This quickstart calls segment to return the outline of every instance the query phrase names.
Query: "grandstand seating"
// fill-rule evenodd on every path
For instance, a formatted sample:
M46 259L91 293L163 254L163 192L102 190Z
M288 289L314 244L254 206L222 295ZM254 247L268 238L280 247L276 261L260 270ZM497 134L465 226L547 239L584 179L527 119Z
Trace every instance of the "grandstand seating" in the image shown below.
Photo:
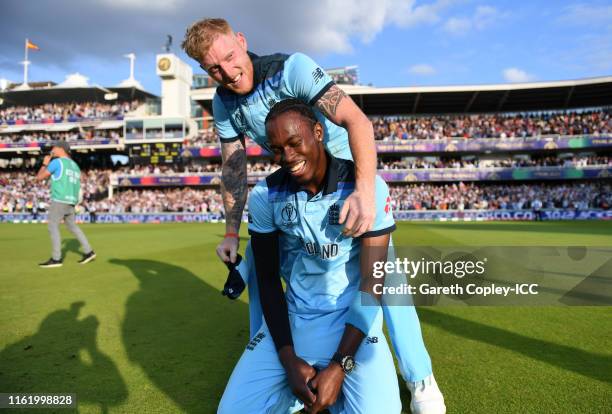
M379 156L378 165L379 173L391 186L392 205L396 211L458 211L531 210L541 202L543 209L595 209L608 211L612 202L611 176L612 172L612 111L607 108L550 112L436 115L371 116ZM39 148L54 140L68 140L80 151L91 151L85 154L76 153L83 170L82 182L83 198L81 210L98 213L133 214L167 212L204 213L223 218L223 206L218 187L220 180L220 149L214 128L203 128L191 139L184 139L179 157L171 158L168 164L144 164L155 157L139 157L140 163L126 166L112 165L110 156L120 154L131 156L130 142L123 137L123 118L139 107L140 101L134 100L112 104L93 102L0 107L0 213L44 213L48 202L48 185L35 182L33 178L40 156ZM253 184L279 167L267 160L265 151L247 139L249 184ZM26 156L19 152L30 151Z

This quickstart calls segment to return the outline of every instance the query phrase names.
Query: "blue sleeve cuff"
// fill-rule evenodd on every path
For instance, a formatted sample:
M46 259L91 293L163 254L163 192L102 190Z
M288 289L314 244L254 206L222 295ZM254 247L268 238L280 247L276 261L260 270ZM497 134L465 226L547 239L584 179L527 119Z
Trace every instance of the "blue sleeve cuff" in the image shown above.
M350 324L361 331L367 336L377 316L381 309L379 302L371 295L369 293L358 291L355 296L347 314L346 324Z

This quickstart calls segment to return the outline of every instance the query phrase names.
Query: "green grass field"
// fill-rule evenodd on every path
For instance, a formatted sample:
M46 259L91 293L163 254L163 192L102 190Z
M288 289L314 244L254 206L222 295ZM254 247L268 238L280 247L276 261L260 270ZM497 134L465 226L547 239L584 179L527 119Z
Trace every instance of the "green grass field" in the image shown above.
M91 264L78 266L78 243L66 235L64 267L56 269L39 269L36 263L49 258L50 244L46 226L29 224L0 224L0 392L77 393L80 412L213 413L227 380L248 339L248 299L231 302L219 294L227 273L213 251L224 230L222 224L103 225L82 226L99 257ZM424 336L433 361L436 378L445 395L449 413L593 413L612 412L612 307L549 307L543 308L457 307L418 308ZM394 237L397 245L558 245L612 246L612 222L543 223L401 223ZM402 385L403 408L408 412L409 396Z

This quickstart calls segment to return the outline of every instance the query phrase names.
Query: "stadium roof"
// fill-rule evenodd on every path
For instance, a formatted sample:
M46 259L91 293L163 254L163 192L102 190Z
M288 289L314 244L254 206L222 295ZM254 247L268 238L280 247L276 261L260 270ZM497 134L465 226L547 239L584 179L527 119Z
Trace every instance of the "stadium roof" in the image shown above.
M415 114L508 112L533 111L612 106L612 76L576 80L504 84L406 87L380 88L356 85L339 85L362 109L368 115ZM215 88L204 88L191 91L192 99L210 111Z
M3 106L27 106L51 103L84 102L110 102L104 98L109 93L117 93L117 97L112 99L121 101L155 99L159 97L141 89L133 87L115 87L105 88L97 85L91 86L71 86L63 87L61 84L52 86L40 88L35 88L24 90L9 90L4 92L0 92L0 98L4 100Z

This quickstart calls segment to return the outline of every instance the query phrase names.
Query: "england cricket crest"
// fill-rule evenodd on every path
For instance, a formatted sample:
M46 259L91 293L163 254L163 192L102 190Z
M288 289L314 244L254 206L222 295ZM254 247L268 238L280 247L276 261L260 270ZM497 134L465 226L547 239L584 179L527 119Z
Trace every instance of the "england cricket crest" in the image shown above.
M329 207L328 214L328 224L331 225L339 225L340 207L337 203L335 203Z

